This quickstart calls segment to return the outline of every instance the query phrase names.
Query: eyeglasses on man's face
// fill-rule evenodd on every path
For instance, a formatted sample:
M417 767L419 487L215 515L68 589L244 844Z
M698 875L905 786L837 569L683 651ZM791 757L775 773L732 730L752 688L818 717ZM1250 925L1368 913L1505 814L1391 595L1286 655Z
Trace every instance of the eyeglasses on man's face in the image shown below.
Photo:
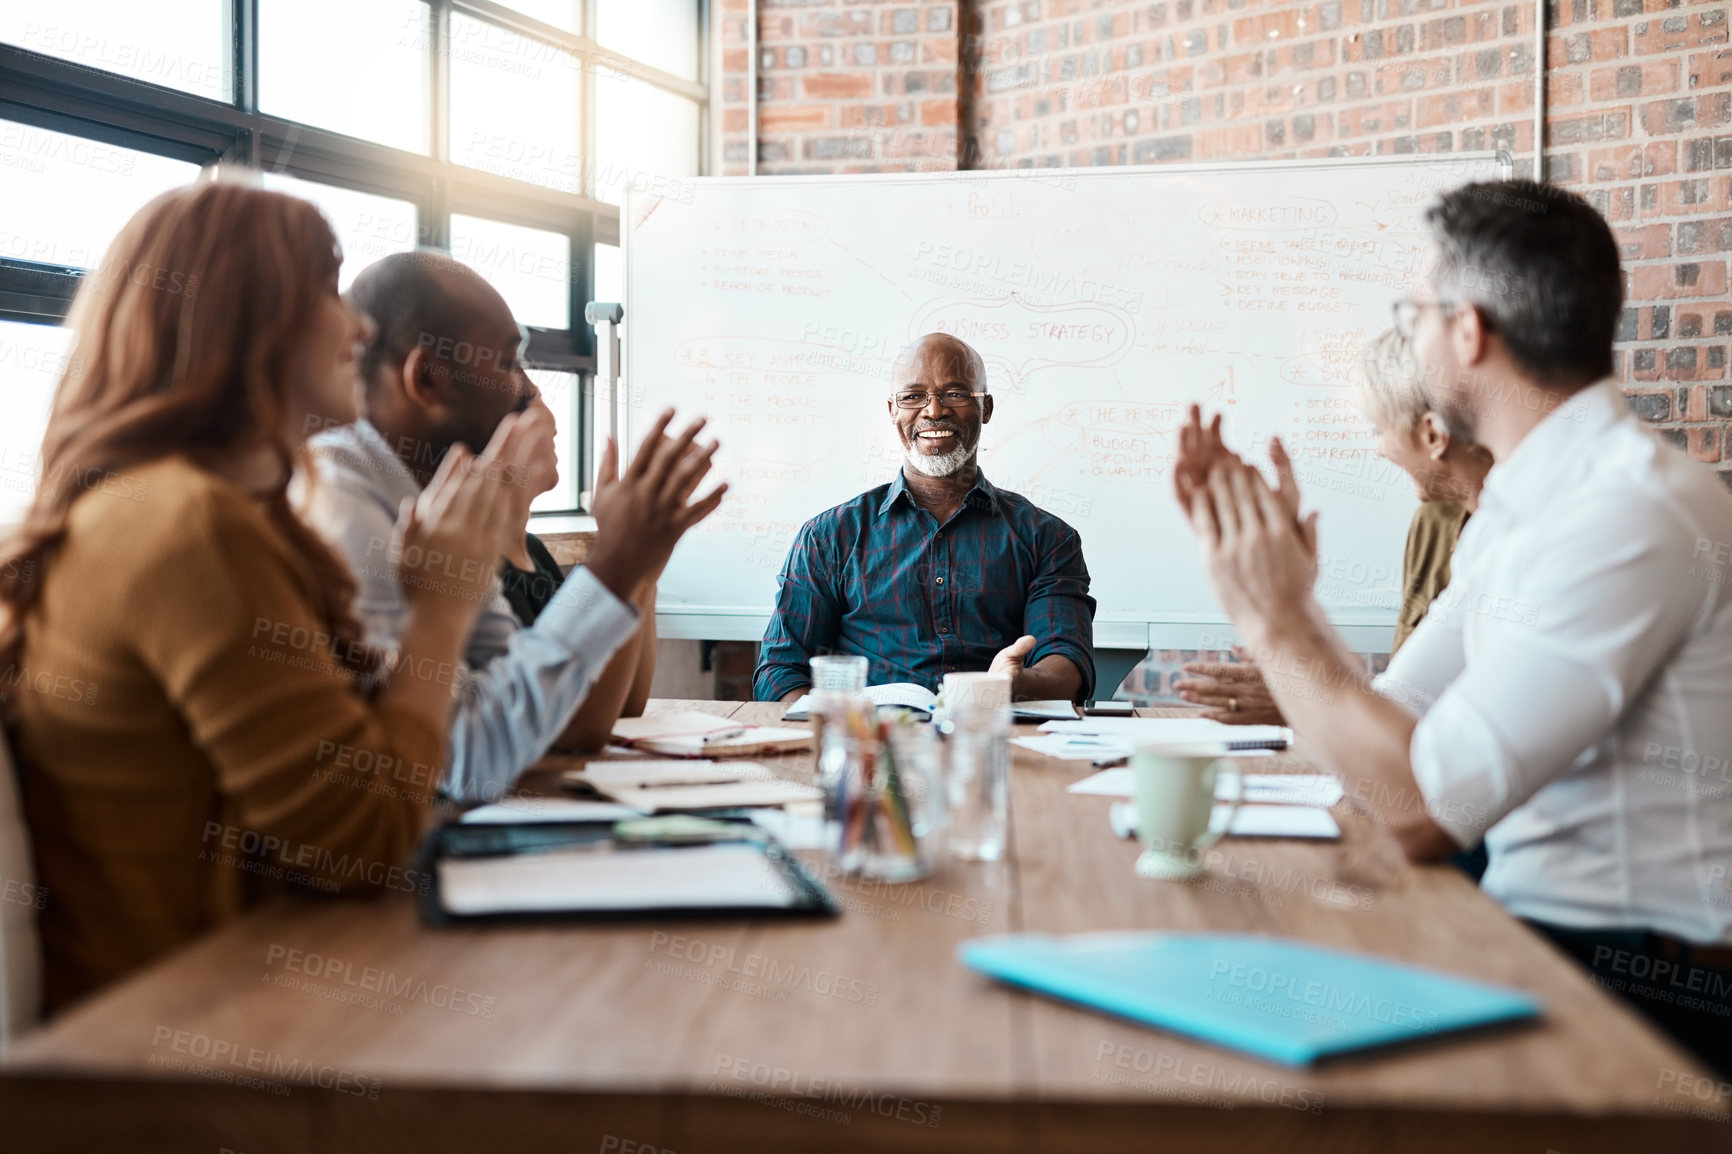
M966 408L975 404L978 399L988 395L985 391L976 392L958 388L948 388L935 394L922 389L908 389L895 391L891 398L894 404L901 409L914 411L927 407L935 396L942 407L953 410Z
M1421 301L1405 297L1396 301L1392 306L1394 326L1399 336L1405 340L1413 340L1419 318L1425 310L1433 308L1443 310L1446 315L1453 312L1456 306L1452 302L1440 301Z

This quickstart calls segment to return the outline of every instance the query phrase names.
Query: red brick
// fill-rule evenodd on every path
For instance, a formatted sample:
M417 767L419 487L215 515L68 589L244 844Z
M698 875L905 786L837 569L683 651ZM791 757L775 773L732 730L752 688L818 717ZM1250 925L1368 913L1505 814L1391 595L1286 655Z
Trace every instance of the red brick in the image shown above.
M1420 128L1457 124L1463 121L1491 116L1496 112L1493 88L1488 87L1464 92L1452 92L1421 96L1415 102L1414 124Z
M1721 460L1721 428L1716 425L1710 427L1694 428L1688 429L1688 450L1691 456L1697 460L1711 463Z
M869 72L849 72L845 73L811 73L802 77L802 90L807 97L837 99L870 97L874 92L874 75Z
M1696 262L1673 262L1664 264L1639 266L1631 269L1629 299L1639 301L1662 299L1699 299L1723 296L1727 290L1727 261L1721 259ZM1697 270L1694 284L1680 277L1680 273L1693 265Z
M1716 5L1704 5L1705 9L1686 14L1673 10L1637 25L1632 30L1631 44L1633 53L1640 55L1675 51L1681 48L1694 48L1714 44L1724 45L1727 41L1727 24L1724 8ZM1668 25L1681 20L1684 26L1681 31L1668 30ZM1720 18L1714 24L1704 20L1717 12Z
M1677 93L1680 89L1681 66L1677 60L1663 60L1644 64L1625 65L1596 69L1590 75L1589 93L1594 101L1606 101L1659 96Z
M1671 253L1672 226L1668 224L1655 224L1639 227L1626 227L1615 230L1622 259L1628 261L1669 257Z
M835 125L835 111L831 105L786 105L771 103L761 107L759 114L759 132L796 131L810 131L827 129Z
M1641 145L1630 143L1604 148L1589 150L1585 155L1583 179L1596 182L1632 180L1673 174L1676 170L1677 141L1665 140Z
M957 104L954 98L922 101L919 107L919 120L922 125L938 126L953 125L957 122Z

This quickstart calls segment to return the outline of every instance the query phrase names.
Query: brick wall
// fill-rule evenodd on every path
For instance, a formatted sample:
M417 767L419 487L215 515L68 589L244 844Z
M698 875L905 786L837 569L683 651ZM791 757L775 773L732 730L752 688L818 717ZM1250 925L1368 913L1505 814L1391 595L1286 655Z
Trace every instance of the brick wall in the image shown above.
M763 174L944 170L957 168L959 2L900 4L843 3L839 0L760 0L758 18L759 172ZM742 175L747 169L747 6L743 0L725 0L721 28L723 43L723 174Z
M960 4L761 0L760 172L834 172L872 169L1137 164L1504 149L1513 153L1518 175L1532 175L1534 5L1503 0L961 0ZM1628 278L1616 363L1632 407L1732 483L1732 381L1726 368L1732 339L1732 67L1727 0L1548 0L1546 176L1580 191L1607 216L1622 243ZM729 172L744 171L746 92L726 75ZM729 69L744 69L744 0L727 0L724 43ZM1167 662L1132 675L1145 696L1165 685ZM896 63L889 48L911 44L919 65Z

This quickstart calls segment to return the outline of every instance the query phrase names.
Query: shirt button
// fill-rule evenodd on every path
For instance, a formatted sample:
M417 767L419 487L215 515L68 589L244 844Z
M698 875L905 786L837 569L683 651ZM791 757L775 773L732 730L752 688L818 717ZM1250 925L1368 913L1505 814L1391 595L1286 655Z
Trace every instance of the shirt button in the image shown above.
M936 578L936 583L939 585L943 585L945 579L941 576Z
M944 535L942 531L938 531L936 534L936 539L942 539L943 535Z

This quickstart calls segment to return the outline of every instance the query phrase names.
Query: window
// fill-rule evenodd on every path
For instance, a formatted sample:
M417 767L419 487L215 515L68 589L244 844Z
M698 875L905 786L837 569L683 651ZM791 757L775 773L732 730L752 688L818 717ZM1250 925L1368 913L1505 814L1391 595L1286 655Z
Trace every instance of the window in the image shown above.
M597 161L594 185L596 198L615 204L623 203L626 190L675 196L679 180L698 174L700 106L689 99L623 76L605 74L597 78Z
M574 55L456 13L451 17L451 156L458 164L574 194L583 192L580 144L580 67Z
M569 238L562 234L453 213L451 220L451 255L476 270L496 288L505 299L519 325L564 330L571 328L570 255Z
M71 333L63 327L0 321L0 524L17 523L28 508L39 471L39 453L53 391L65 369L71 350Z
M529 375L539 388L545 402L553 413L558 423L556 446L559 476L558 485L532 500L532 512L557 512L578 508L579 489L588 479L578 476L580 415L578 407L581 393L581 382L578 374L544 370L530 370Z
M0 121L0 174L4 175L6 212L0 216L0 258L68 268L87 269L97 267L109 243L135 211L163 191L191 182L199 166L17 122Z
M429 6L419 0L259 0L259 108L263 112L407 151L428 152L430 102L427 97L431 30Z
M0 6L0 41L83 66L221 101L230 100L232 90L232 13L226 0L56 0L52 3L32 4L14 1Z
M361 269L388 254L415 249L417 238L417 213L414 203L345 188L303 180L268 172L263 178L263 186L309 200L319 207L333 227L345 257L339 275L339 288L345 291Z
M80 281L130 214L151 197L213 163L261 169L264 184L315 202L331 222L345 253L342 284L382 256L421 245L449 250L494 283L529 333L525 356L560 418L561 484L536 502L537 510L575 511L593 455L595 335L581 316L588 299L618 299L617 266L620 205L630 191L656 192L704 171L709 102L703 39L708 0L56 0L22 5L0 0L0 70L7 75L0 152L6 211L0 218L0 419L6 422L0 449L40 437L39 418L54 374L20 368L15 355L39 365L68 339L56 329Z
M700 42L698 6L680 0L598 0L597 39L603 47L645 63L683 79L692 80L698 78Z

